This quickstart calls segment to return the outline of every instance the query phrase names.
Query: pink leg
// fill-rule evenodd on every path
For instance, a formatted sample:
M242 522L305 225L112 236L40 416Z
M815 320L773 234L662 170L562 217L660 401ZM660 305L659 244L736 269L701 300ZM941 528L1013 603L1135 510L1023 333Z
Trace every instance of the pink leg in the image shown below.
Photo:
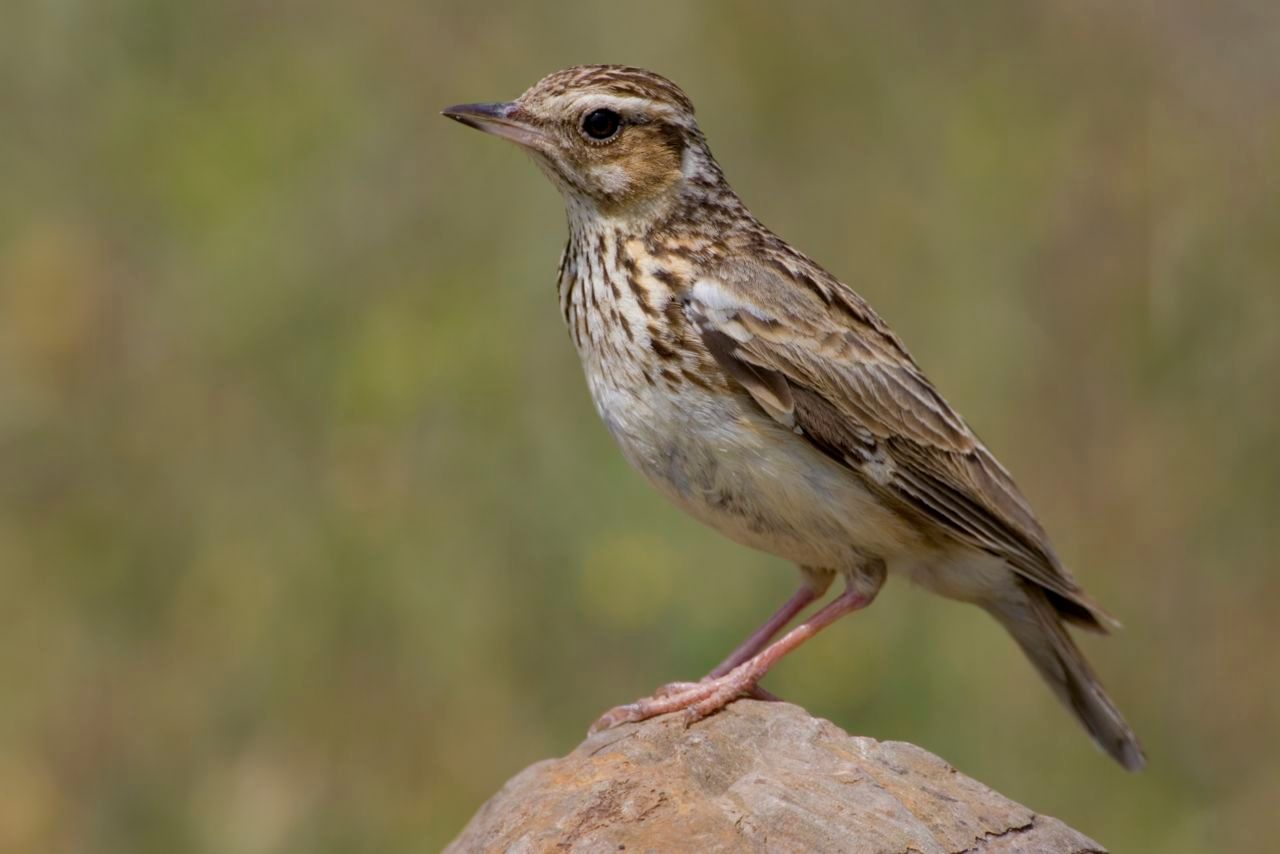
M721 676L738 666L761 651L776 635L784 627L811 603L822 596L830 585L832 574L802 567L802 572L805 577L801 588L785 603L759 628L741 644L723 661L698 682L673 682L662 686L654 692L653 697L661 697L683 692L699 684ZM749 696L764 700L775 700L779 698L757 686Z
M691 723L717 711L735 699L750 694L758 682L777 661L841 617L866 606L873 600L884 577L882 564L874 574L867 577L875 586L858 585L851 580L849 587L838 597L807 620L775 642L726 673L663 696L655 696L612 709L595 722L591 728L592 733L608 729L621 723L639 721L678 710L686 710L687 722Z
M732 670L761 651L774 636L821 594L810 585L806 583L761 626L738 647L721 663L709 673L709 678L716 678Z

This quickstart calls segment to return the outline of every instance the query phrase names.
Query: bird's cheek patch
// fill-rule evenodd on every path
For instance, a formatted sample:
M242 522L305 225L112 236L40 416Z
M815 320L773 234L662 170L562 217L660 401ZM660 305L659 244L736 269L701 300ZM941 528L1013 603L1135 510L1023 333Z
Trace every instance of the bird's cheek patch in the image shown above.
M625 195L630 187L630 180L626 170L623 166L616 164L601 164L590 168L589 173L594 181L604 193L613 196Z

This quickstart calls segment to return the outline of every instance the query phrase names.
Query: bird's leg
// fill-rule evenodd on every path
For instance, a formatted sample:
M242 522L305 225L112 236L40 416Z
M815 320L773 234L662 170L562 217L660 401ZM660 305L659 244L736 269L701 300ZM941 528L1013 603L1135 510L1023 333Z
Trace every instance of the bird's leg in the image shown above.
M654 696L612 709L594 723L590 731L595 733L625 722L641 721L659 715L681 710L686 711L686 724L694 722L715 712L734 700L750 694L760 680L777 661L844 615L863 608L873 600L885 576L883 563L876 562L870 569L850 578L846 590L837 598L778 640L723 675L692 685L687 689L663 696Z
M662 686L654 692L653 697L663 697L685 691L699 684L724 675L758 653L789 623L811 603L821 597L829 586L834 574L830 572L801 567L804 579L800 588L762 625L745 640L723 661L713 669L699 682L673 682ZM751 693L755 699L776 700L775 695L758 688Z
M810 604L821 596L830 585L833 573L821 573L805 569L805 578L800 589L763 624L723 661L708 674L708 680L722 676L757 654L789 623Z

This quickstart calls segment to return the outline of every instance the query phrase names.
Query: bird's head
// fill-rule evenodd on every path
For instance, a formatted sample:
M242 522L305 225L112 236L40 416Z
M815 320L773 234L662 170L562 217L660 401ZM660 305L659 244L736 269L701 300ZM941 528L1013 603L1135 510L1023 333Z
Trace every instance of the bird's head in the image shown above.
M528 151L563 193L570 206L613 217L639 216L663 207L663 202L673 197L685 180L701 175L704 181L711 179L710 170L715 170L695 121L693 105L681 89L660 75L634 67L599 65L568 68L545 77L512 102L464 104L448 108L442 114L464 124L513 141Z

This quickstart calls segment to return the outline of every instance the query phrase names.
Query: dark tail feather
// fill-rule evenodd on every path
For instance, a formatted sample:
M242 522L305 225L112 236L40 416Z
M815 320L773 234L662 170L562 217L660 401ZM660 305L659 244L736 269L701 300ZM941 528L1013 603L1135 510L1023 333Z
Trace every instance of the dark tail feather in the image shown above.
M1004 625L1057 695L1075 714L1097 745L1128 770L1137 771L1145 767L1146 759L1137 738L1107 695L1082 654L1069 635L1058 614L1044 592L1028 585L1023 588L1027 597L1021 602L988 606L988 610Z

